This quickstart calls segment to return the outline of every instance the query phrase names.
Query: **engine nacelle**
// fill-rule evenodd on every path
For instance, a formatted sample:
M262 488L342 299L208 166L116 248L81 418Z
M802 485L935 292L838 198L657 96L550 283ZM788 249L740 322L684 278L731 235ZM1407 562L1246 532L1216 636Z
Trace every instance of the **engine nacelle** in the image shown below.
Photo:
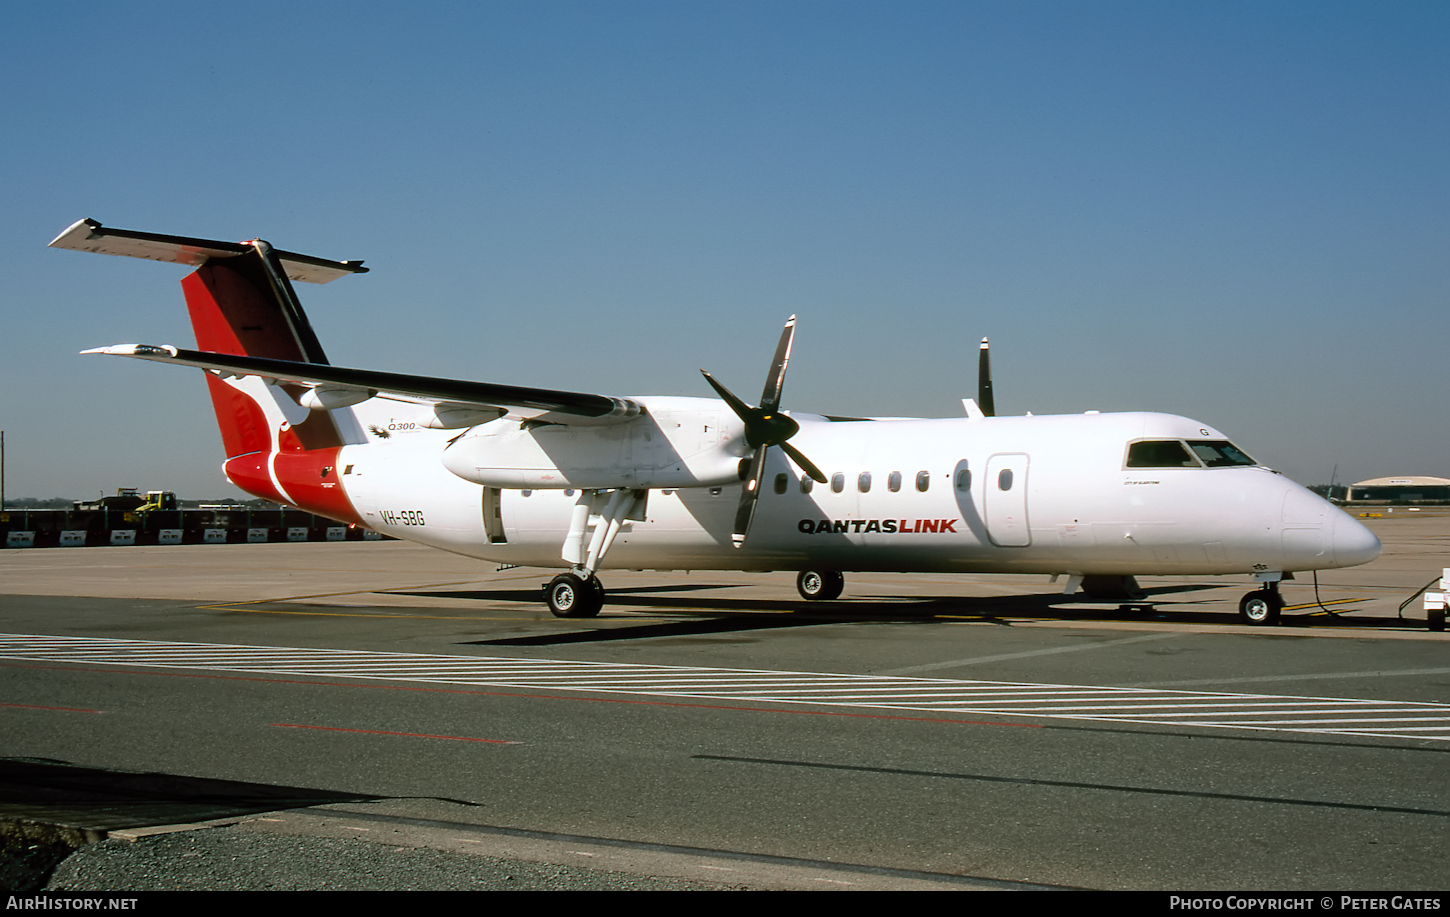
M657 398L637 400L646 405L645 413L626 423L603 426L548 424L504 418L475 427L446 447L441 461L448 470L466 480L486 486L513 489L541 489L682 488L732 485L741 481L741 460L749 453L740 422L719 402L707 399Z

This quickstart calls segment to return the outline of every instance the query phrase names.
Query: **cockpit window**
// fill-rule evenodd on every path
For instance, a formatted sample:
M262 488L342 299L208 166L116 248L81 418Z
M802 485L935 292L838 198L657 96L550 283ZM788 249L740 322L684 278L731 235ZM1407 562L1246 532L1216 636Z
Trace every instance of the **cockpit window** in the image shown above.
M1130 443L1126 465L1130 468L1167 468L1198 467L1198 463L1182 442L1177 440L1150 440Z
M1189 447L1207 467L1248 466L1256 465L1256 462L1228 441L1189 441Z

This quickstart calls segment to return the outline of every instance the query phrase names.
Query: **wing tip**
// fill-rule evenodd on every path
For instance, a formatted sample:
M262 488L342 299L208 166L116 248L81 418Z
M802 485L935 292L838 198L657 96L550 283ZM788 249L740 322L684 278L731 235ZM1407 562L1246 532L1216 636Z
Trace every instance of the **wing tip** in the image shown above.
M128 344L117 344L80 351L81 354L96 354L141 357L160 357L175 358L180 351L173 345Z

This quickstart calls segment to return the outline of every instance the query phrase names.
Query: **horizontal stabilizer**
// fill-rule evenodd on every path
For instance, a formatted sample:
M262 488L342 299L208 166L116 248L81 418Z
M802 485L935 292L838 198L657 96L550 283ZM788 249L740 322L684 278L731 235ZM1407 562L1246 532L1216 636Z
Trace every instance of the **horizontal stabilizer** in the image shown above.
M256 376L282 383L298 383L311 386L325 385L330 393L354 391L371 395L387 393L450 403L450 410L469 405L504 408L564 424L607 424L627 421L640 414L642 408L636 401L606 396L355 369L336 366L188 350L169 345L121 344L82 352L126 356L173 364L198 367L225 375Z
M252 244L207 240L109 228L91 219L82 219L68 228L48 245L54 248L132 257L193 266L200 266L209 260L234 257L254 251ZM290 280L314 283L325 283L351 273L367 272L361 261L340 262L278 250L274 250Z

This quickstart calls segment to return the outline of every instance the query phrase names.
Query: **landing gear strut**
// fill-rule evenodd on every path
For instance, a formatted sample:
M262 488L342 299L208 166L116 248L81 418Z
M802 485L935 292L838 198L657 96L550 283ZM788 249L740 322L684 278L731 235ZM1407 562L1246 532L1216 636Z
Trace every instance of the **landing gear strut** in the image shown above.
M579 492L561 554L562 558L572 566L569 572L556 575L544 588L545 601L554 616L570 618L593 617L599 614L605 599L605 591L595 573L623 527L633 520L643 520L647 491L626 489L608 490L585 489Z
M1245 594L1239 604L1240 615L1244 622L1251 625L1273 625L1278 623L1284 603L1279 591L1279 581L1269 581L1261 588Z
M840 572L827 570L814 570L809 569L799 572L797 579L797 590L803 598L809 601L829 601L839 597L844 587L844 577Z
M572 571L555 576L544 588L545 599L551 613L557 617L572 618L593 617L598 615L602 607L605 595L603 587L597 577Z

